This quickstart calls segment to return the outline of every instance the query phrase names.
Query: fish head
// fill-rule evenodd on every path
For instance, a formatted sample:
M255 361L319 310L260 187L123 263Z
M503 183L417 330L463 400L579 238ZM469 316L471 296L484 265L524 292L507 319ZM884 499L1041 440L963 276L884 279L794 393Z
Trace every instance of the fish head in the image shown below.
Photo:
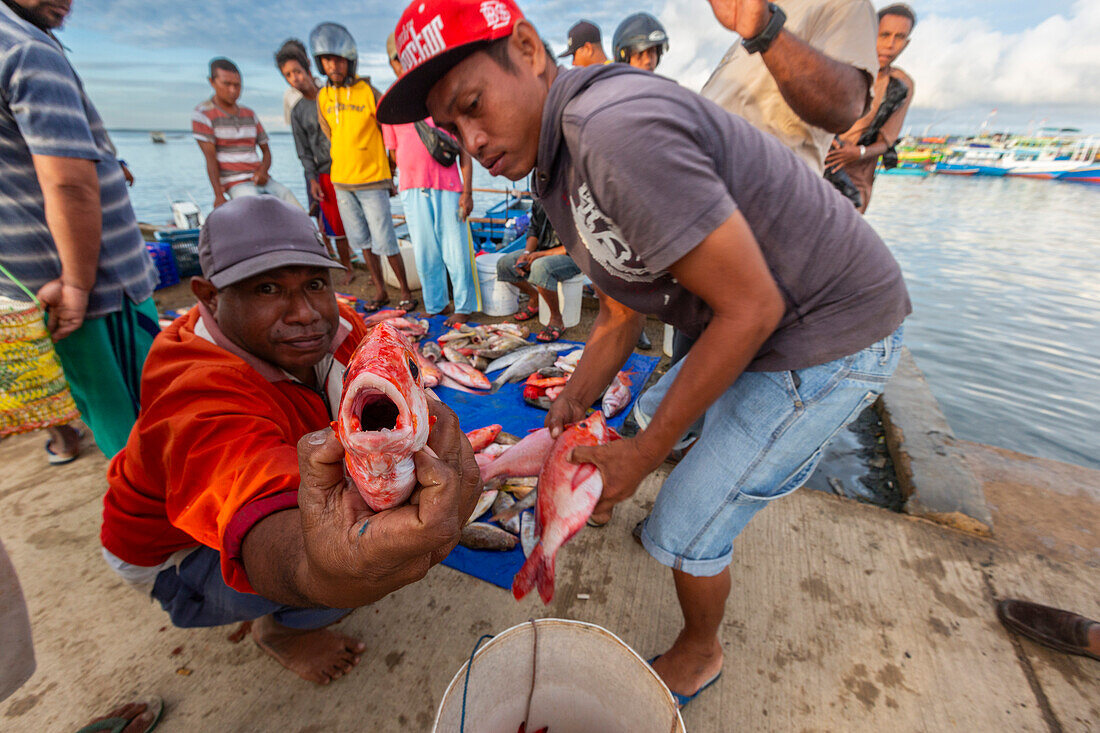
M609 441L614 431L607 425L606 420L602 412L596 411L575 425L575 427L580 435L588 437L596 442L594 444L602 445Z
M341 440L349 451L372 453L380 451L413 452L421 449L426 442L430 427L422 370L415 351L404 335L389 321L383 321L374 327L359 345L352 357L345 375L337 427Z

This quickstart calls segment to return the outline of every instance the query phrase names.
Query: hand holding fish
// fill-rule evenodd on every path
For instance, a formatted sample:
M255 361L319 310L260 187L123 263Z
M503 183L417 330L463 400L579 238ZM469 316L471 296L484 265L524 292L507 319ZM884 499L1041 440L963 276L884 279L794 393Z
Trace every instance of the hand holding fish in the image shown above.
M457 544L463 525L480 493L479 474L473 454L453 412L433 399L429 401L429 411L437 418L427 447L414 455L417 489L408 504L376 513L370 510L357 490L344 478L343 447L330 429L306 435L298 445L301 481L298 497L299 521L294 521L292 512L280 512L282 537L266 536L259 551L268 555L299 554L295 560L283 560L287 573L272 572L268 563L279 562L275 558L249 566L249 559L257 557L247 545L255 530L246 537L246 567L257 590L270 588L272 581L280 586L270 597L348 609L376 601L394 590L419 580ZM301 537L294 541L295 524Z
M565 427L573 423L583 420L587 412L586 406L580 403L576 398L571 396L567 391L563 391L551 404L544 425L549 428L551 437L556 438L561 435Z
M574 449L569 459L572 463L579 464L590 463L596 465L603 477L603 492L593 512L594 516L606 514L617 504L633 496L644 479L664 461L664 455L654 456L647 452L642 444L636 438L626 438L612 441L605 445L595 446L579 446Z

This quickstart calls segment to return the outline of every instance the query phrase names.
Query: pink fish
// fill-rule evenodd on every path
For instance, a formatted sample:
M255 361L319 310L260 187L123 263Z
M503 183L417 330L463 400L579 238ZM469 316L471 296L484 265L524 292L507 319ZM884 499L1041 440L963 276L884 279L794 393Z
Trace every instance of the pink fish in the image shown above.
M633 371L619 371L603 396L601 408L604 417L611 418L618 414L630 402L631 396L630 386L632 382L630 376Z
M560 547L583 527L590 516L602 493L603 481L599 470L592 464L576 464L569 462L568 458L575 447L603 445L618 436L607 425L602 413L594 413L585 420L568 427L556 441L539 476L536 510L536 523L540 530L540 540L514 579L511 591L517 600L522 599L532 588L537 587L539 595L545 604L551 603L554 593L554 578L555 556Z
M388 319L394 326L406 334L417 338L426 335L428 329L426 325L414 318L407 318L402 316Z
M378 311L368 316L363 319L367 326L373 326L383 321L403 316L408 312L401 309L389 309Z
M421 375L421 383L426 388L432 388L439 385L443 377L442 373L433 361L427 358L423 353L418 350L414 349Z
M334 427L345 450L345 466L367 505L376 512L391 508L407 501L416 484L413 454L426 445L431 424L416 354L405 337L387 320L374 327L355 350L345 374L338 417Z
M445 376L458 383L468 388L486 390L490 389L492 385L484 374L468 364L459 364L445 361L436 364Z
M521 477L538 476L555 442L547 428L542 428L530 433L518 443L510 447L487 465L479 463L482 467L481 474L483 481L487 482L496 477Z
M466 436L475 452L483 450L493 443L503 428L501 424L493 424L466 433Z

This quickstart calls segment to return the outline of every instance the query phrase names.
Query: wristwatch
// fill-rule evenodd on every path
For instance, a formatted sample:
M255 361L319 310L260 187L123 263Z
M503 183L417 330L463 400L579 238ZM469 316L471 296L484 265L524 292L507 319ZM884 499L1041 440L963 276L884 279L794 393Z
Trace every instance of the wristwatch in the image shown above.
M860 144L859 149L859 159L861 160L865 159L866 155L866 146Z
M762 31L752 38L742 39L742 45L748 54L764 53L769 47L781 30L786 20L786 16L782 9L773 3L768 3L768 7L772 14L770 19Z

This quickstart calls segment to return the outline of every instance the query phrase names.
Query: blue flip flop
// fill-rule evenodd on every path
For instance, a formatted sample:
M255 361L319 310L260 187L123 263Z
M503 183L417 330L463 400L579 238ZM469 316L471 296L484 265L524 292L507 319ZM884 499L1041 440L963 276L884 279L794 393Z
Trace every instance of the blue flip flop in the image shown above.
M685 695L669 690L676 702L679 709L682 709L697 697L705 690L714 684L721 676L721 670L715 676L705 683L694 693L690 695ZM659 655L647 660L647 663L651 665L661 656Z

